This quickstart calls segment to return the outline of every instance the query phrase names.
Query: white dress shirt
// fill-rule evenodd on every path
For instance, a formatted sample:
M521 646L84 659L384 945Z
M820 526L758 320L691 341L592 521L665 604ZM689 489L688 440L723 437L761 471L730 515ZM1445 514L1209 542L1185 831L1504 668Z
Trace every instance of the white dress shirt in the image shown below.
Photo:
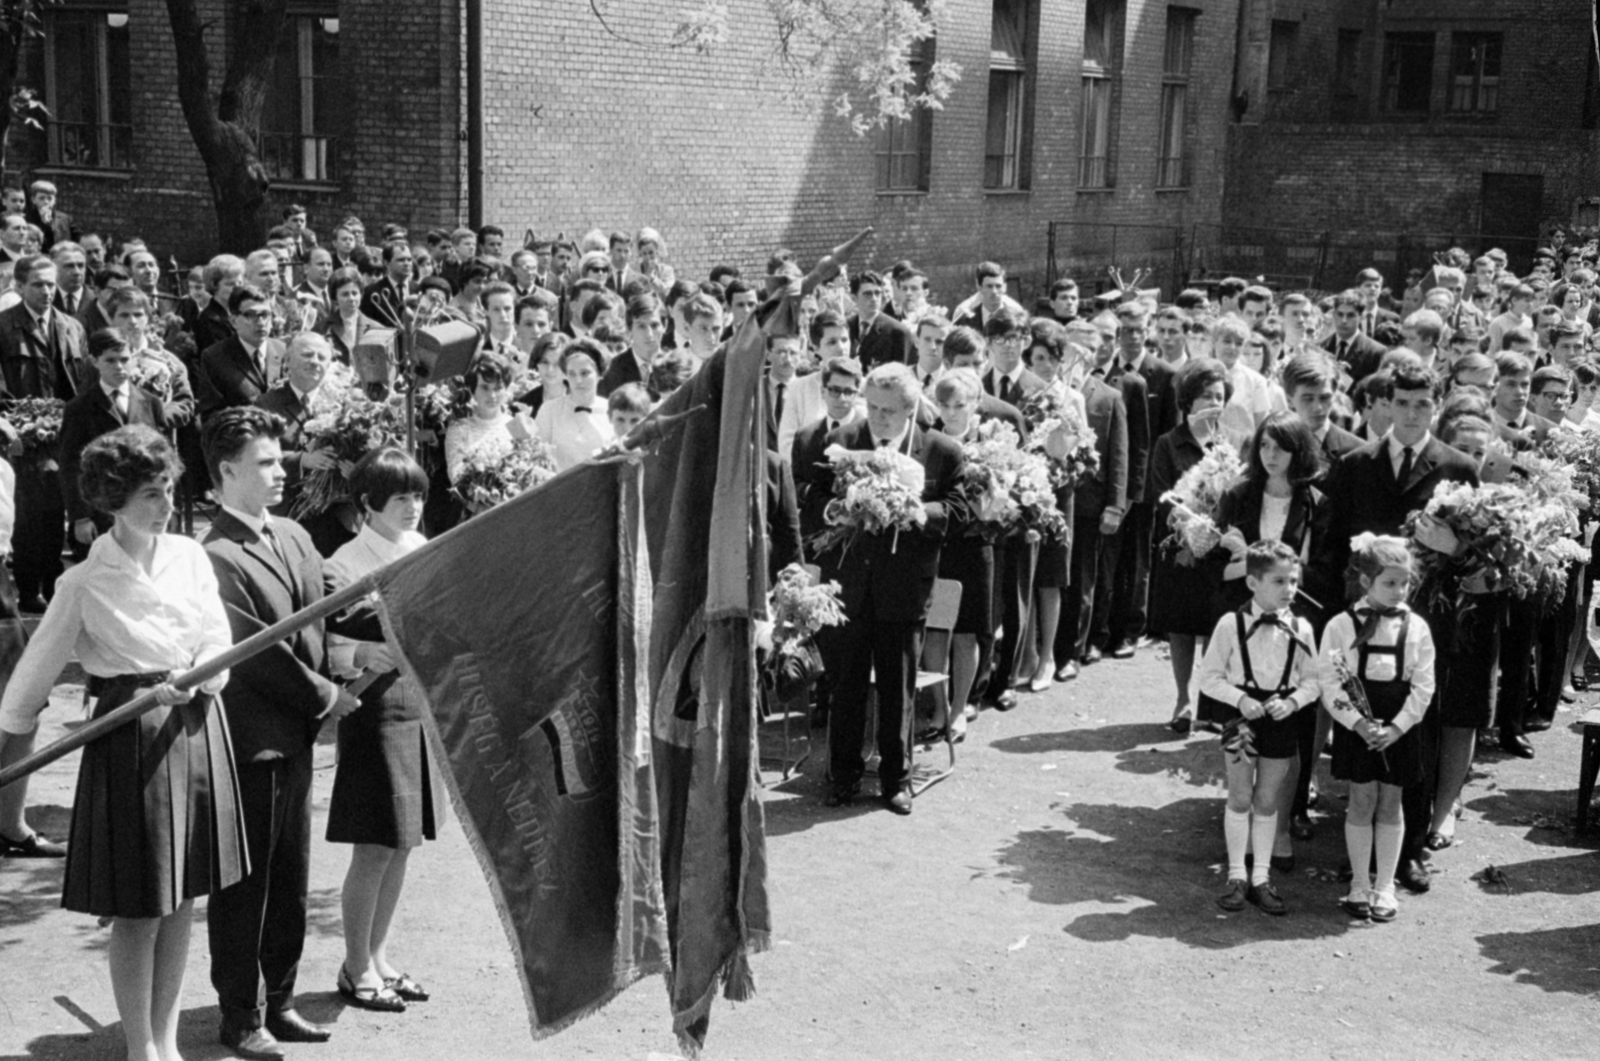
M1431 433L1425 433L1420 440L1409 447L1402 446L1394 437L1392 430L1385 436L1389 451L1391 466L1398 481L1404 459L1405 449L1410 448L1413 466L1423 450L1431 439Z
M58 677L74 655L88 674L101 678L166 671L181 673L229 649L233 639L213 568L204 548L195 540L176 534L158 535L150 573L128 555L110 533L94 539L85 561L61 575L52 601L10 678L0 703L0 731L16 734L31 733ZM228 681L226 671L199 687L206 693L218 693Z
M794 438L801 428L814 423L825 415L826 411L822 382L823 372L819 371L790 380L786 386L784 405L779 411L778 424L778 452L783 461L789 461L792 450Z
M1340 706L1341 686L1332 661L1336 654L1342 656L1349 673L1375 681L1395 680L1396 655L1386 653L1370 656L1364 676L1359 670L1359 650L1353 645L1358 631L1348 611L1342 611L1331 619L1324 630L1320 662L1323 704L1335 722L1353 729L1361 717L1351 706ZM1427 623L1418 614L1410 613L1405 648L1405 671L1398 676L1410 682L1410 689L1406 702L1398 716L1389 723L1404 733L1416 724L1428 709L1434 690L1435 649ZM1403 616L1380 617L1370 644L1378 648L1396 645ZM1366 604L1364 600L1356 605L1358 610Z
M1279 624L1255 624L1266 615L1253 600L1246 608L1245 627L1252 674L1258 689L1272 690L1283 675L1291 642L1299 642L1288 677L1294 691L1289 695L1297 709L1316 703L1322 693L1313 632L1308 621L1287 610L1275 614ZM1230 610L1219 619L1199 668L1200 692L1223 703L1237 706L1246 697L1244 665L1238 637L1237 613Z
M533 424L535 434L551 448L558 471L563 471L590 458L600 449L614 441L615 434L609 421L606 399L595 397L588 412L581 412L577 403L570 394L543 402Z
M398 540L391 541L377 531L369 523L363 526L357 537L341 546L324 564L324 576L332 593L408 554L427 542L419 532L402 532ZM349 678L357 677L361 671L355 665L356 648L364 642L329 632L327 642L330 670L336 677Z

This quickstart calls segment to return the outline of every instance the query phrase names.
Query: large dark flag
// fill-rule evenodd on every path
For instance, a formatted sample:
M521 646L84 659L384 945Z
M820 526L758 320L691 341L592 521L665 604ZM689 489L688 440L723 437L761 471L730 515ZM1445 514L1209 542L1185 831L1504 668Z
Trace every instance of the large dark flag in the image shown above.
M388 632L431 709L433 737L459 817L484 873L514 951L535 1037L552 1033L596 1009L642 976L668 969L655 790L651 776L647 694L642 667L648 634L649 582L641 539L639 466L589 463L467 523L380 572L377 591Z

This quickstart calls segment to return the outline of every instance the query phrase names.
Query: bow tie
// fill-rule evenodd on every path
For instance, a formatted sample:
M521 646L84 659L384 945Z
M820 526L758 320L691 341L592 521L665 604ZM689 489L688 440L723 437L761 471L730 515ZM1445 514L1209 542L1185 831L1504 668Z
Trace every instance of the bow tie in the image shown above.
M1373 616L1390 618L1399 617L1405 613L1404 605L1382 608L1364 603L1356 608L1356 614L1363 618Z
M1292 626L1284 620L1279 612L1269 612L1261 615L1250 626L1247 638L1252 635L1263 626L1276 627L1283 630L1292 636L1294 632Z
M578 413L592 413L592 408L587 406L574 406L574 411Z

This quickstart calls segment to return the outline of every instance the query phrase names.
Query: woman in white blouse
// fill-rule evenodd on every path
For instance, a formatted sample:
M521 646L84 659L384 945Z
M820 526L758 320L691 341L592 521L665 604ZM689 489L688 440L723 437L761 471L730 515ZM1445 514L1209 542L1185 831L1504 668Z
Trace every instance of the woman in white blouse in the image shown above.
M363 602L329 623L329 662L334 674L353 678L365 671L379 676L361 695L361 707L338 723L339 760L330 801L327 840L354 845L341 899L346 957L337 983L341 995L360 1008L401 1012L408 1003L430 997L417 981L390 963L387 951L389 931L406 876L409 852L425 839L434 839L444 800L436 788L440 776L428 753L423 728L423 703L414 684L400 675L373 604ZM366 522L358 537L342 546L323 567L331 593L415 550L426 541L418 531L427 489L427 473L401 449L387 446L364 457L351 473L350 491L364 510Z
M597 395L601 366L605 360L604 352L594 339L575 339L562 350L557 362L567 383L569 393L544 400L533 423L534 434L551 447L558 472L588 460L596 451L613 442L615 435L609 421L606 401Z
M483 351L476 356L463 379L472 395L472 414L450 424L446 431L445 454L447 473L452 484L460 477L469 459L475 456L498 456L509 452L515 443L531 438L531 429L524 415L513 415L507 411L509 388L515 372L506 357L492 351Z
M196 689L178 689L170 678L227 650L233 641L213 570L202 546L187 537L165 534L182 465L168 442L147 426L128 426L102 436L84 449L80 480L85 499L114 518L113 529L93 542L86 561L67 571L0 700L0 741L31 744L39 716L62 669L75 655L87 673L99 716L153 687L160 706L85 746L79 772L65 873L63 907L112 920L109 960L113 988L130 1058L176 1059L178 1022L194 900L241 880L247 860L235 770L225 716L213 699L227 681L226 671Z

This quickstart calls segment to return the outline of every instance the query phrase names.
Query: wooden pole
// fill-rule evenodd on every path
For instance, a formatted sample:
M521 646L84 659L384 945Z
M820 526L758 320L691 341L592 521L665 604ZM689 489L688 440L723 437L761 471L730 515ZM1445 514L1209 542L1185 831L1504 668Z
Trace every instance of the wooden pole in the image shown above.
M372 591L378 582L375 572L262 630L215 657L177 677L172 683L180 688L191 688L202 684L218 674L255 655L304 627L350 606ZM154 689L149 689L104 715L94 719L60 740L0 771L0 789L32 773L150 711L158 705Z

